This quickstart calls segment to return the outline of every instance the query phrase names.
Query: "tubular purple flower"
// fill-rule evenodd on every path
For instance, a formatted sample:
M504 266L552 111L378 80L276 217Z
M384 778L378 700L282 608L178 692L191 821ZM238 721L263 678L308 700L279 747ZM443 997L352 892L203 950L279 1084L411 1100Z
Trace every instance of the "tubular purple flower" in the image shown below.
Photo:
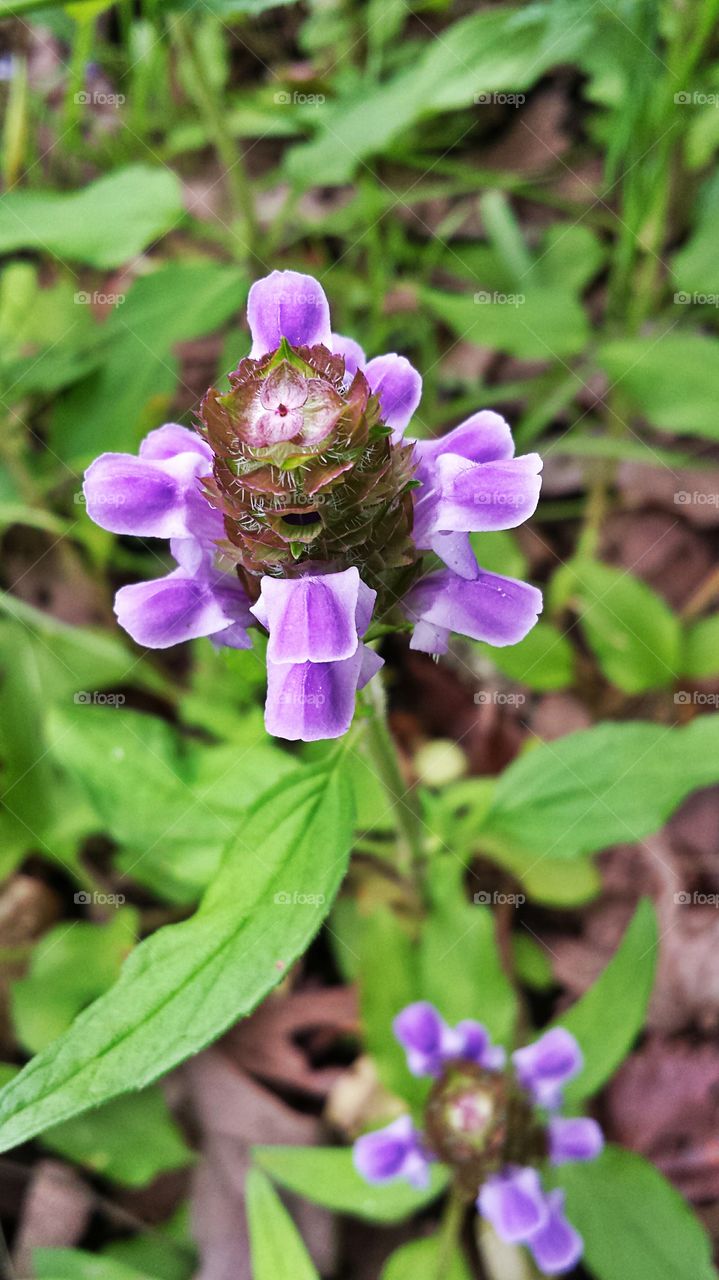
M547 1222L548 1208L537 1171L529 1167L506 1167L502 1172L487 1179L481 1189L477 1201L478 1210L492 1225L499 1236L508 1244L525 1243Z
M425 1189L430 1183L430 1162L422 1146L420 1133L414 1127L409 1116L403 1116L384 1128L361 1136L354 1144L353 1158L356 1169L365 1180L372 1184L380 1184L403 1177L416 1189Z
M344 734L352 721L355 695L383 664L365 641L372 618L389 630L414 623L413 648L444 653L452 631L499 645L515 643L533 626L541 607L541 593L528 584L484 572L477 563L468 533L515 527L533 513L538 498L540 461L536 455L515 458L510 428L496 412L478 412L439 440L419 441L403 437L421 398L421 377L404 356L392 352L369 360L354 339L332 333L328 302L318 281L295 271L275 271L250 289L247 308L252 351L229 376L230 391L222 395L212 387L203 399L197 432L172 423L148 433L137 455L104 453L87 470L84 486L89 517L111 533L168 539L176 567L155 582L130 584L117 592L117 619L140 644L161 648L206 634L217 644L248 647L250 625L269 631L266 721L269 731L290 739L312 740ZM448 567L428 574L427 552L440 557Z
M565 1028L556 1027L546 1033L532 1044L514 1052L512 1058L519 1080L538 1104L553 1109L561 1105L564 1085L582 1069L583 1057L576 1039Z
M547 1215L543 1224L529 1238L526 1242L539 1269L546 1275L559 1275L572 1270L578 1264L583 1252L583 1238L567 1220L563 1213L564 1195L560 1188L549 1192L546 1198Z
M604 1145L604 1138L599 1124L591 1117L551 1117L548 1126L550 1163L557 1165L575 1161L588 1161L597 1158L602 1152Z

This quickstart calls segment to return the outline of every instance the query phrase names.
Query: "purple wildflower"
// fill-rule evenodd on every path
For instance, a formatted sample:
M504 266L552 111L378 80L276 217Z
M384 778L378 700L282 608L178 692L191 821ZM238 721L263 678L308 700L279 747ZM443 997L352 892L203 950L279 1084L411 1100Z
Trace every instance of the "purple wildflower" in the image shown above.
M421 377L403 356L391 353L368 360L355 340L332 333L328 302L318 282L298 272L275 272L252 286L248 301L251 353L230 376L231 391L223 396L211 388L203 402L198 433L170 424L147 435L138 455L103 454L87 470L84 487L89 515L98 525L118 534L167 539L177 568L161 579L120 588L115 606L119 622L139 644L158 649L205 635L221 646L248 647L250 625L269 631L266 723L269 731L284 738L309 740L340 736L351 724L356 692L375 675L383 660L363 642L373 618L389 625L413 624L412 647L432 653L444 653L453 631L500 646L518 642L529 632L542 608L541 593L529 584L482 571L468 539L471 532L513 528L533 514L539 495L541 461L536 454L515 458L510 429L496 412L478 412L439 440L420 441L403 438L421 397ZM432 572L426 556L437 556L447 567Z
M435 1080L425 1108L425 1134L416 1129L409 1117L359 1139L354 1146L355 1168L373 1184L403 1177L418 1186L417 1169L438 1157L451 1167L457 1188L468 1200L476 1199L476 1208L507 1244L528 1246L540 1271L549 1276L570 1271L582 1257L583 1239L565 1217L562 1190L545 1191L540 1173L544 1165L596 1159L605 1142L598 1123L587 1117L546 1116L546 1108L559 1106L562 1085L581 1068L582 1056L575 1038L563 1028L553 1028L531 1045L514 1053L507 1071L503 1051L493 1045L483 1024L467 1019L451 1028L432 1005L422 1000L404 1008L394 1021L394 1032L406 1053L409 1071Z
M406 1179L414 1188L423 1189L429 1185L430 1171L430 1161L422 1146L422 1135L413 1125L408 1116L403 1116L383 1128L364 1135L357 1140L353 1149L354 1166L364 1179L371 1184L381 1184L399 1177Z

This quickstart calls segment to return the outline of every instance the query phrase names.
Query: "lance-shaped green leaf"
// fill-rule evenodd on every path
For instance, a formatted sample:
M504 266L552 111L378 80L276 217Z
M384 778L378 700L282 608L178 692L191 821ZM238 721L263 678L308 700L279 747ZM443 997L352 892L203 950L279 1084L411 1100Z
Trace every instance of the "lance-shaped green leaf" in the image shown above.
M712 1265L709 1239L687 1204L654 1167L636 1153L609 1146L596 1161L562 1166L560 1180L567 1193L567 1215L584 1239L586 1264L591 1274L599 1280L716 1280L717 1273Z
M653 984L658 940L655 914L651 903L646 899L641 901L616 952L596 982L558 1021L576 1037L583 1051L585 1060L583 1070L566 1088L568 1104L576 1104L596 1092L613 1073L625 1057L642 1027Z
M258 1169L254 1168L249 1171L246 1183L247 1212L253 1268L254 1280L319 1280L318 1274L293 1221L267 1177Z
M521 864L539 868L537 858L571 858L622 842L635 841L658 829L689 793L719 781L719 719L703 715L682 729L646 723L607 723L540 745L526 753L503 772L477 835L478 845L484 843L489 851L513 850L515 871L521 875Z
M195 915L188 921L163 928L136 948L127 960L116 985L83 1013L60 1039L39 1055L0 1094L0 1149L7 1149L70 1117L126 1091L150 1083L221 1034L231 1023L250 1012L281 978L317 932L345 872L352 833L351 790L338 762L309 770L302 768L269 790L247 814L232 839L221 868ZM242 787L241 773L227 785Z
M444 1190L448 1179L447 1170L440 1163L432 1166L430 1188L418 1192L402 1179L375 1187L367 1183L354 1168L351 1149L343 1148L306 1148L277 1145L256 1147L253 1152L256 1162L279 1185L315 1203L339 1213L345 1213L379 1223L400 1221L425 1207Z

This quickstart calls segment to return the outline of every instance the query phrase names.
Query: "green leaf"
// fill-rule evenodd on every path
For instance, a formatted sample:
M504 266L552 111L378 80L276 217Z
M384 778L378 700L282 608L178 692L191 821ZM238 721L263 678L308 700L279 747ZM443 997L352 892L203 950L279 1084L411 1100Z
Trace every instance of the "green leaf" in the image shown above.
M269 741L264 733L241 746L210 746L182 737L165 720L122 708L78 705L67 711L53 710L47 721L52 755L79 784L98 815L98 823L124 850L119 862L124 871L173 901L193 902L214 875L227 842L243 814L269 786L294 771L293 757Z
M181 187L178 177L167 168L137 164L125 167L98 179L76 192L14 190L6 193L0 208L0 254L20 249L31 249L101 268L120 266L139 253L173 226L182 215Z
M129 957L115 986L78 1018L67 1033L37 1057L0 1094L0 1147L5 1150L57 1123L128 1090L147 1085L213 1040L237 1019L249 1013L280 980L320 927L345 871L352 835L352 809L349 785L335 758L335 767L301 769L269 790L243 819L231 841L221 867L196 914L186 922L165 927L139 945Z
M511 6L500 6L471 15L443 30L441 40L430 41L409 67L382 84L370 89L365 81L352 96L324 109L317 140L291 151L288 166L291 176L300 183L314 183L320 173L324 184L338 184L350 180L357 166L368 156L384 151L399 133L430 113L473 108L476 94L525 88L538 80L549 67L571 59L587 37L587 25L580 20L558 29L547 10L536 5L530 14Z
M65 922L48 931L34 947L28 975L13 983L11 990L11 1006L15 1032L21 1044L32 1052L38 1052L64 1032L80 1012L111 987L118 977L122 963L134 945L138 922L137 913L130 908L118 911L110 923L101 925L77 921Z
M535 990L544 991L551 989L554 983L553 969L546 949L536 941L528 932L521 930L512 935L512 947L515 970L518 981Z
M682 291L701 294L719 294L719 258L716 241L716 221L719 210L719 174L712 173L695 201L694 229L688 240L674 257L672 265L676 288ZM714 146L719 140L717 129L719 118L716 107L710 107L706 118L711 124L714 136L712 140Z
M493 913L483 901L468 902L463 883L464 866L454 858L438 856L430 867L431 906L422 933L422 995L436 1005L451 1024L466 1018L475 1018L485 1024L493 1039L505 1044L511 1044L518 1010L516 994L502 965L497 946Z
M315 1203L338 1212L380 1223L401 1221L430 1204L446 1187L448 1174L440 1164L433 1165L430 1188L419 1192L400 1180L380 1186L371 1186L354 1169L351 1150L344 1148L307 1148L284 1146L260 1146L253 1149L256 1163L279 1185Z
M402 1008L419 998L416 946L394 913L389 908L375 907L370 916L361 918L360 946L358 972L361 1018L366 1048L375 1061L381 1081L389 1091L409 1100L422 1091L411 1088L417 1083L408 1073L404 1052L393 1034L392 1021Z
M248 1173L245 1189L254 1280L320 1280L318 1275L295 1225L269 1180L259 1169L253 1168Z
M187 1166L194 1158L186 1145L170 1113L160 1087L152 1086L142 1091L117 1098L101 1107L71 1119L45 1132L41 1138L44 1146L100 1175L126 1186L143 1187L161 1173Z
M155 1280L152 1276L111 1258L75 1249L47 1248L33 1250L33 1269L37 1280Z
M637 1154L610 1145L596 1161L579 1164L569 1164L562 1167L561 1182L567 1193L567 1216L584 1238L586 1265L598 1280L716 1280L716 1272L712 1266L710 1241L687 1204L654 1167Z
M545 691L565 688L574 682L574 652L568 639L552 623L539 621L522 641L517 644L499 649L477 642L475 647L485 655L499 671L510 679L539 691Z
M626 841L636 841L658 829L687 795L719 780L719 720L715 717L700 717L681 730L642 722L601 724L529 750L502 773L476 840L512 850L530 862L537 857L571 858Z
M719 340L696 332L671 331L663 335L615 340L602 346L598 354L598 362L612 382L620 385L622 396L628 398L636 411L645 416L651 425L678 434L688 434L714 440L719 439L719 421L715 408L719 395Z
M650 901L645 899L640 902L616 952L592 987L564 1014L556 1021L577 1037L585 1058L583 1070L566 1088L567 1104L575 1105L592 1095L607 1081L624 1059L642 1028L653 984L657 955L658 934L655 913Z
M51 422L51 444L61 460L80 467L103 450L133 451L146 430L163 422L178 379L178 365L175 344L206 335L221 326L245 301L244 279L237 270L222 264L196 264L168 265L136 281L122 305L117 305L103 327L104 351L101 367L58 399Z
M591 648L596 655L603 672L610 681L627 693L634 694L669 685L677 678L680 663L681 625L664 601L645 583L628 572L597 562L574 561L571 566L576 578L576 591L582 625Z
M709 677L719 673L719 614L715 614L693 624L686 633L681 669L685 675L698 679Z
M449 1258L443 1258L441 1254L442 1242L440 1236L434 1236L413 1241L397 1249L388 1260L381 1273L380 1280L432 1280L439 1275L438 1266L442 1263L441 1280L472 1280L467 1265L459 1248L455 1247Z
M421 300L435 316L450 328L459 338L528 359L545 359L550 357L574 355L582 351L588 339L588 321L583 308L575 296L567 290L523 283L510 290L494 290L483 286L483 282L475 282L478 286L472 295L447 293L427 288L420 290Z

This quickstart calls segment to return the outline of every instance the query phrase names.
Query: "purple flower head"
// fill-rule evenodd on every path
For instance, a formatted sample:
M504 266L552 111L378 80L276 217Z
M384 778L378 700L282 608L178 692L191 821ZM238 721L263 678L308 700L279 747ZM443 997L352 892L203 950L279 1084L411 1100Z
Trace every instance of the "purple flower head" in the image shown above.
M582 1069L583 1057L576 1039L564 1028L556 1027L546 1033L532 1044L513 1053L513 1063L521 1084L528 1090L537 1103L549 1109L553 1109L561 1105L564 1085Z
M413 1125L409 1116L403 1116L384 1128L364 1135L356 1141L353 1150L354 1163L357 1170L366 1181L372 1184L379 1184L399 1178L405 1178L416 1189L425 1189L430 1183L430 1161L422 1146L422 1135Z
M492 1045L485 1027L473 1020L464 1020L451 1028L432 1004L422 1000L405 1007L394 1020L394 1032L405 1050L410 1072L434 1079L425 1105L423 1134L406 1118L355 1143L355 1167L369 1182L381 1182L397 1176L415 1177L416 1160L440 1159L450 1168L455 1186L469 1201L476 1198L476 1208L506 1244L527 1246L544 1275L558 1275L573 1269L582 1255L582 1238L565 1217L563 1191L544 1189L541 1173L546 1166L597 1159L605 1142L599 1125L589 1117L546 1116L547 1099L556 1107L563 1084L581 1068L581 1054L575 1038L563 1028L553 1028L531 1045L514 1053L507 1065L502 1049Z
M166 539L175 567L161 579L121 587L115 605L118 621L140 645L161 648L205 635L221 646L248 647L250 626L269 632L266 725L278 737L309 740L341 736L351 724L356 694L383 664L365 639L372 622L392 626L414 625L412 647L434 653L444 652L454 631L501 646L525 637L541 610L541 594L528 584L481 570L468 535L515 527L531 515L538 500L541 462L536 454L515 458L510 428L498 414L483 410L438 440L418 441L405 435L421 399L421 377L404 356L391 352L368 360L358 343L331 330L329 305L319 282L296 271L275 271L250 289L247 312L252 341L250 354L229 376L230 392L207 391L196 432L171 423L148 434L137 455L106 453L89 465L84 484L88 513L98 525L116 534ZM455 1050L461 1031L444 1029L439 1059L414 1051L415 1067L434 1075L448 1046Z

